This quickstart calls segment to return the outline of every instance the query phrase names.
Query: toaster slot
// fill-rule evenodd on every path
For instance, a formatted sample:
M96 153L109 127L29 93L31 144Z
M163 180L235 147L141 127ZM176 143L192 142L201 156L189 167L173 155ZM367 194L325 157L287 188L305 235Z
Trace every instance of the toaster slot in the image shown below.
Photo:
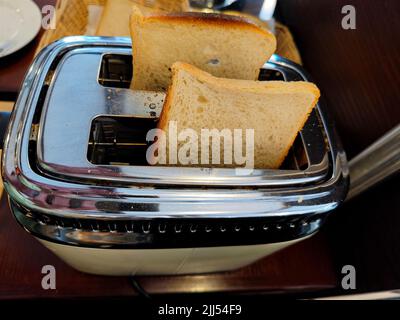
M107 87L124 88L129 88L133 74L132 57L131 55L117 54L106 54L102 57L100 70L98 80L99 84ZM285 79L283 73L278 70L270 69L260 69L259 80L262 81L284 81Z
M129 88L131 81L133 72L132 71L132 56L130 55L104 54L101 63L100 71L98 79L99 84L107 87L124 88Z
M262 69L260 70L259 79L261 81L284 81L285 79L283 74L279 70L269 69Z
M152 118L121 116L101 116L94 119L91 126L90 138L88 144L88 152L87 157L90 162L96 165L143 166L148 165L146 158L146 151L149 144L146 140L146 135L148 131L156 127L156 119ZM309 165L301 137L299 134L281 168L288 170L303 170Z
M149 144L145 141L148 131L156 127L156 122L162 110L165 94L158 92L128 90L133 71L131 50L130 48L101 48L96 51L86 48L80 48L72 54L64 54L55 76L50 78L48 93L37 109L38 114L33 124L38 125L38 131L32 130L32 139L32 165L42 174L63 180L84 182L88 184L104 185L116 185L137 184L162 186L179 185L195 187L252 187L261 186L278 187L290 185L303 185L323 180L329 173L330 168L329 147L324 137L325 126L319 116L319 108L313 111L303 130L299 134L283 164L279 170L255 170L248 174L238 174L233 168L194 166L150 166L145 159ZM287 81L306 80L303 76L293 68L280 63L275 56L260 71L259 80L282 80ZM76 73L80 74L80 82L86 85L76 85Z
M146 135L149 130L155 127L155 120L150 118L100 116L93 120L91 128L90 138L88 146L88 160L92 163L98 165L146 165L146 150L148 145L146 142Z

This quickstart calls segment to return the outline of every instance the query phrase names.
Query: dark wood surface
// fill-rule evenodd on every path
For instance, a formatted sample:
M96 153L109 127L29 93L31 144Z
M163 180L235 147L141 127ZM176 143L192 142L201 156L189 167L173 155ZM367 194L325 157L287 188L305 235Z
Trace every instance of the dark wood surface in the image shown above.
M332 258L335 262L335 269L339 270L345 265L354 265L356 272L356 278L357 290L361 292L368 292L398 289L400 288L400 187L400 173L364 194L350 201L332 215L326 231L328 242L333 254Z
M279 14L284 23L289 27L293 34L302 56L304 65L320 88L330 110L335 120L349 158L355 155L400 122L400 94L399 90L400 72L400 0L382 0L378 1L370 0L279 0ZM345 30L340 26L343 16L341 12L342 6L352 4L356 9L356 30Z
M0 210L0 299L34 298L101 297L112 297L133 296L137 295L128 277L106 277L90 275L76 271L64 263L37 241L17 224L10 211L5 197L2 198ZM259 261L249 266L233 272L218 273L202 275L145 277L137 277L139 282L145 290L151 294L214 292L248 292L301 293L332 289L338 284L330 253L323 234L319 234L311 238ZM53 265L56 269L57 290L43 290L41 286L41 268L45 265Z
M398 85L400 81L399 68L399 33L400 29L399 4L398 0L354 0L350 2L357 8L357 29L348 31L341 29L341 7L349 2L342 0L280 0L279 15L290 28L300 49L305 66L320 88L336 121L348 155L352 157L389 129L399 122L400 100ZM149 293L167 293L231 291L295 292L332 288L338 284L336 275L343 264L355 264L360 272L361 290L393 288L400 284L400 259L398 253L400 222L398 218L399 204L398 180L391 180L378 188L344 206L336 212L327 227L328 231L235 272L197 276L171 277L143 277L138 280ZM135 295L128 278L99 277L83 274L73 270L36 242L16 224L3 197L0 208L0 298L126 296ZM16 93L34 51L35 42L13 56L0 60L0 99L4 98L7 92ZM45 264L55 265L57 272L57 291L45 291L41 289L41 267ZM262 1L247 1L246 11L256 13Z
M320 88L330 110L335 120L349 158L354 156L394 126L400 123L400 92L398 87L400 82L400 2L396 0L351 0L279 0L279 16L292 32L302 55L305 67L311 74ZM400 176L398 175L347 203L334 213L328 225L329 246L332 250L336 270L347 264L353 265L357 272L357 291L375 291L400 288L400 218ZM356 30L343 30L341 26L341 8L349 3L356 8Z
M135 296L136 293L127 277L103 277L84 274L74 270L64 263L25 232L14 220L4 197L2 198L0 213L0 284L0 299L4 298L63 297ZM232 272L192 276L148 277L137 278L145 290L152 294L203 292L250 292L255 291L292 293L331 289L337 285L336 275L325 240L324 235L318 235L310 239L262 260L248 267ZM0 61L0 97L6 93L12 97L18 90L25 72L32 58L37 40L16 54ZM55 265L57 273L57 290L46 291L41 288L41 267L48 264ZM245 11L256 13L259 9L262 1L247 1ZM36 1L40 4L47 1Z

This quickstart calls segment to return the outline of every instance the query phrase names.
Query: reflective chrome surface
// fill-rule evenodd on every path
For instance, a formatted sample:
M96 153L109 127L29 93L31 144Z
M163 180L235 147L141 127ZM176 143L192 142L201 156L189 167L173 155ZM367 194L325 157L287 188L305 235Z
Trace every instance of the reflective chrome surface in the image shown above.
M66 179L79 181L83 179L90 180L97 184L110 183L161 184L165 185L250 186L293 185L319 181L325 178L329 169L329 163L324 129L315 110L300 134L309 164L305 170L255 170L248 175L239 176L234 169L177 168L171 167L130 166L112 165L108 166L94 165L87 160L87 151L92 119L102 115L130 116L155 119L159 116L165 96L164 93L133 91L129 89L107 87L100 85L98 80L103 56L109 53L131 55L131 49L127 44L126 48L112 48L105 46L72 49L62 56L54 69L50 69L49 85L40 120L37 144L37 161L41 170L60 179ZM265 69L280 71L286 81L303 80L304 78L293 65L281 66L281 59L277 58L265 65Z
M347 199L350 199L365 191L391 175L400 172L400 125L398 125L383 136L349 162L351 181L350 187Z
M39 237L62 243L89 246L112 247L118 245L135 245L139 243L150 245L163 230L163 223L173 222L173 231L178 235L180 221L190 224L188 234L196 235L195 226L200 221L207 221L200 243L209 235L208 230L219 223L238 223L231 228L235 231L255 219L256 225L245 226L250 230L285 230L278 236L259 236L266 241L275 241L315 232L325 217L324 213L334 209L344 198L347 191L348 173L346 158L331 122L320 104L315 114L322 122L324 139L327 143L328 153L320 159L321 151L315 152L315 145L305 143L308 156L319 158L316 164L317 168L309 167L308 171L293 170L289 172L265 171L257 172L255 177L240 177L236 183L227 184L224 179L231 178L230 182L237 178L221 174L219 170L209 170L199 175L187 173L181 177L169 167L163 173L157 168L100 166L94 167L86 160L84 169L63 162L57 153L64 155L77 166L81 165L82 155L76 150L84 151L78 141L87 143L88 127L81 131L80 122L89 125L83 111L68 112L63 108L74 108L76 103L90 107L85 100L85 91L94 90L107 94L107 88L103 88L94 81L89 83L75 80L72 85L79 90L63 96L65 101L59 101L51 107L60 112L58 124L67 123L80 128L54 128L50 120L41 118L40 108L49 106L52 101L52 90L57 90L57 70L49 73L53 67L68 57L74 58L75 52L91 55L87 49L107 48L111 51L130 51L130 40L125 38L69 37L50 45L37 56L26 77L15 108L12 114L3 152L2 173L4 184L17 219L25 229ZM291 62L274 56L267 65L284 70L300 79L308 79L303 71ZM141 105L142 98L141 94L124 92L112 92L120 97L117 101L132 101ZM76 71L76 78L84 79L87 75L83 68L94 66L88 62ZM319 137L313 131L315 125L311 120L311 131L303 129L303 142L310 138L304 135ZM114 111L100 100L100 113ZM45 137L50 132L56 133L54 139L45 143ZM142 223L139 231L130 227L134 222ZM159 223L157 227L142 224L146 221ZM35 144L42 141L37 157ZM123 106L117 112L132 112ZM52 117L52 111L48 109L44 117ZM125 236L130 232L135 235L130 237ZM251 236L244 232L243 238ZM42 90L49 86L48 93ZM47 156L45 148L50 148ZM249 184L252 178L255 185Z

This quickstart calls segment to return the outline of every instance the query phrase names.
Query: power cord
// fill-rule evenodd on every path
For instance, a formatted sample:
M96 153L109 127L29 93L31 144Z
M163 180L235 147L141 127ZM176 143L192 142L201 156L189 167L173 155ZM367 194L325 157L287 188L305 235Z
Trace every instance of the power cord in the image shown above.
M151 299L151 297L147 291L143 288L135 277L130 277L131 283L136 292L142 297L146 299Z

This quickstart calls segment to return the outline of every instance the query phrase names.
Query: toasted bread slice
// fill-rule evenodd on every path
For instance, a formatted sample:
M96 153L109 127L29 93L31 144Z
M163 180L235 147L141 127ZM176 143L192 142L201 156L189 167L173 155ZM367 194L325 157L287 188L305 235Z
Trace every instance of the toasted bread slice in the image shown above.
M189 10L189 0L115 0L108 0L104 8L96 33L99 36L125 36L129 37L130 35L129 19L132 11L132 6L135 5L139 7L143 12L180 12Z
M131 88L139 90L166 90L171 82L171 67L174 62L181 61L189 63L216 76L235 79L257 80L259 74L259 70L271 56L276 48L276 40L273 34L249 21L244 18L227 15L194 12L146 14L136 6L131 16L131 33L133 44L133 58L134 72Z
M244 129L254 129L254 168L274 169L279 168L284 160L298 133L304 125L310 113L318 101L320 94L319 89L313 84L308 82L256 81L217 78L187 63L176 62L172 67L173 77L157 128L164 130L168 134L170 121L176 121L178 133L187 128L193 129L200 137L202 129ZM224 167L232 167L229 165L220 165Z

